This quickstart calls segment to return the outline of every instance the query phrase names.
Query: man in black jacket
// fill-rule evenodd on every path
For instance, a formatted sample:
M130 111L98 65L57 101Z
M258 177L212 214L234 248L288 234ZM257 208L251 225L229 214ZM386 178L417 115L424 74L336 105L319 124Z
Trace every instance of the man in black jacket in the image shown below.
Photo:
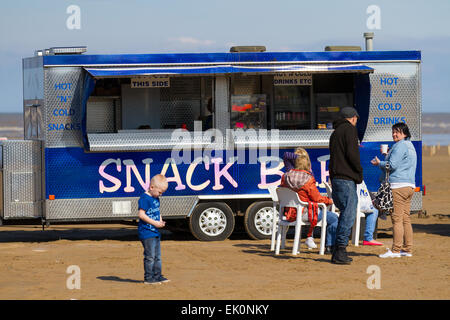
M341 110L341 119L337 120L333 123L334 131L331 136L329 143L330 155L329 172L332 185L332 197L335 204L340 211L339 219L336 234L336 240L332 252L331 262L338 264L349 264L353 260L348 257L346 250L353 225L356 215L358 198L356 189L356 185L362 182L363 178L363 170L360 162L359 145L356 124L359 116L356 110L350 107L346 107Z

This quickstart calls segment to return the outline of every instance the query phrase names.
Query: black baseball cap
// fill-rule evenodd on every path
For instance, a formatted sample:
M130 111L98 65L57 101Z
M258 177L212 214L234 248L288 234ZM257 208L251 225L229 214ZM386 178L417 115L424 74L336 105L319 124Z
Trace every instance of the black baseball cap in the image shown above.
M358 119L359 117L359 115L356 109L352 107L345 107L341 109L340 114L342 118L351 118L355 116L357 116Z

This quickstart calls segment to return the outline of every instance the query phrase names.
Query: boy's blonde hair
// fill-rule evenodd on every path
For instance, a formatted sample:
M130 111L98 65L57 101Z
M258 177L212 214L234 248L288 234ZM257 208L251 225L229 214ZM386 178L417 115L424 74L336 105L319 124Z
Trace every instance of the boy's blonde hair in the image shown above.
M168 186L167 178L163 175L162 174L158 174L153 177L152 178L150 182L150 186L153 186L159 188L164 191L167 190Z
M309 155L306 150L300 147L299 147L295 150L295 154L297 154L298 155L295 161L295 169L300 170L304 170L308 171L311 170L311 162L309 156Z

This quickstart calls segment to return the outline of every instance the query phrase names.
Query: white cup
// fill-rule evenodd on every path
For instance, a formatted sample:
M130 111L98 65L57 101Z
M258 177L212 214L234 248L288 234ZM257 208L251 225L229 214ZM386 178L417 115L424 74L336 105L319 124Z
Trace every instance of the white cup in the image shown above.
M381 144L381 153L383 154L387 154L388 152L388 145L386 144Z

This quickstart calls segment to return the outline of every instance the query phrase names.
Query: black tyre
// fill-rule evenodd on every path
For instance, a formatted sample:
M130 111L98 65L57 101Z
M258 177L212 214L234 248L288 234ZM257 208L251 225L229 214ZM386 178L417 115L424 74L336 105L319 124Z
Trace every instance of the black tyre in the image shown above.
M253 239L258 240L263 239L267 239L271 238L273 223L273 202L269 201L262 201L260 202L255 202L249 206L245 214L244 220L244 224L247 234Z
M228 238L234 230L235 222L233 212L227 204L220 202L209 202L207 203L199 203L194 209L189 220L189 228L193 236L199 240L204 241L222 241Z

